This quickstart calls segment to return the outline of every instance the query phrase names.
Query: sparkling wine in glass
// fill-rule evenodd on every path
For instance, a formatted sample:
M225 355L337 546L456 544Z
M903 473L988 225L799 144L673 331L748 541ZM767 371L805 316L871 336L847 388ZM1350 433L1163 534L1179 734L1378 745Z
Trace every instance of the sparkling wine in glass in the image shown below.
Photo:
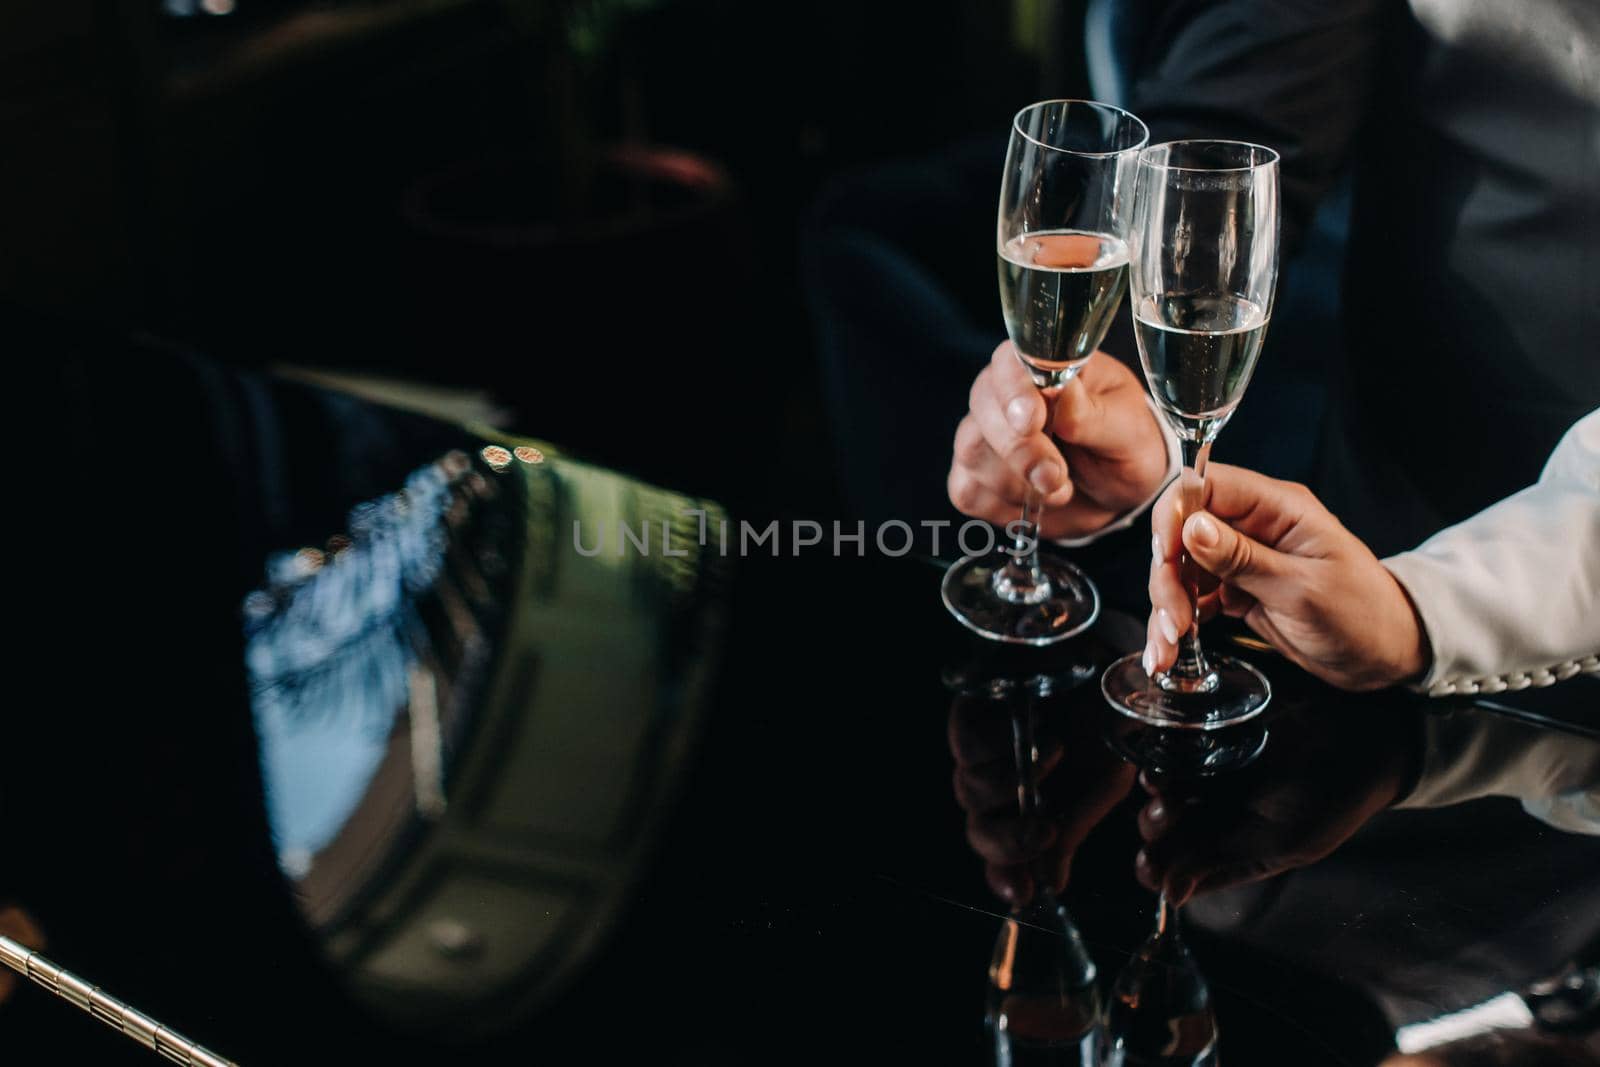
M1148 147L1139 156L1129 284L1141 361L1152 396L1179 438L1183 453L1181 508L1183 517L1203 507L1205 469L1213 441L1233 414L1251 378L1270 318L1278 271L1279 199L1278 154L1267 147L1234 141L1180 141ZM1272 691L1264 675L1244 661L1205 653L1199 640L1197 611L1181 638L1173 668L1153 679L1146 675L1138 653L1115 662L1102 678L1102 690L1113 708L1157 726L1210 730L1253 717L1266 709ZM1192 605L1198 603L1200 572L1185 554L1181 571Z
M1002 307L1009 338L1053 415L1055 401L1100 344L1126 288L1134 171L1149 134L1141 121L1122 109L1090 101L1052 100L1025 107L1014 119L1001 187L996 248ZM1045 646L1087 629L1099 613L1099 593L1085 574L1053 551L1040 551L1039 538L1042 497L1029 487L1020 519L1008 525L1009 546L959 560L946 573L942 589L945 605L959 621L985 638L1017 644Z

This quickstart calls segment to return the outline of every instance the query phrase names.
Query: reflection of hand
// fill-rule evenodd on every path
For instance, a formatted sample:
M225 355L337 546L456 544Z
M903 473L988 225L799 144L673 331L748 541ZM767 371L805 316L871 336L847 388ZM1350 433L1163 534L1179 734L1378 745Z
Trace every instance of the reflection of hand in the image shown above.
M958 697L951 706L948 740L956 763L953 778L956 800L967 815L967 839L984 862L987 882L999 898L1013 904L1027 903L1041 888L1059 892L1066 887L1073 857L1090 832L1130 790L1134 770L1114 755L1087 726L1090 716L1072 714L1049 699L1032 705ZM1020 771L1015 757L1013 716L1032 714L1037 755L1033 771L1039 799L1036 809L1024 816L1019 800Z
M1594 1067L1600 1042L1591 1037L1586 1040L1581 1036L1545 1035L1533 1030L1502 1030L1492 1034L1449 1043L1421 1053L1389 1055L1379 1067Z
M1417 757L1421 731L1413 716L1394 708L1379 708L1372 713L1322 708L1279 721L1261 761L1241 771L1209 780L1180 782L1144 775L1140 781L1151 797L1137 819L1145 846L1136 859L1136 876L1148 889L1165 891L1173 904L1180 905L1194 895L1259 880L1316 862L1334 851L1373 816L1394 802L1406 785Z
M1219 610L1243 620L1288 659L1331 684L1344 689L1371 690L1413 679L1425 672L1430 655L1424 633L1407 594L1391 572L1303 486L1222 464L1212 464L1205 475L1203 510L1183 518L1180 478L1164 492L1151 513L1157 553L1148 585L1153 608L1148 630L1147 666L1153 672L1168 669L1176 658L1176 636L1188 627L1192 611L1179 574L1179 552L1186 549L1200 567L1221 582L1200 600L1202 619Z
M947 488L953 506L967 515L1003 526L1017 518L1030 482L1044 497L1043 536L1050 538L1081 536L1099 529L1122 513L1150 499L1168 470L1165 440L1136 375L1114 358L1097 352L1058 394L1050 435L1045 434L1046 403L1009 341L1001 344L970 390L969 411L958 427Z

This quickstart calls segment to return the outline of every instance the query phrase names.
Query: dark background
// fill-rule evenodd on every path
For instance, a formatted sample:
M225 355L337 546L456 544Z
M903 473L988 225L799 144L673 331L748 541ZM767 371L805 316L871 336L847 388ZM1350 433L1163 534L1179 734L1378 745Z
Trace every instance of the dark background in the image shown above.
M239 1L227 15L208 14L187 0L38 0L7 5L0 26L0 299L179 341L225 363L329 368L486 389L516 428L670 484L785 513L813 513L834 498L815 361L797 276L797 239L824 183L871 163L931 152L974 131L1003 130L1006 116L1033 98L1086 92L1081 60L1082 3L897 0L785 4L693 0L589 4L478 0ZM585 204L561 193L575 143L596 154L615 143L682 148L727 177L708 192L594 180ZM570 27L599 25L579 55Z

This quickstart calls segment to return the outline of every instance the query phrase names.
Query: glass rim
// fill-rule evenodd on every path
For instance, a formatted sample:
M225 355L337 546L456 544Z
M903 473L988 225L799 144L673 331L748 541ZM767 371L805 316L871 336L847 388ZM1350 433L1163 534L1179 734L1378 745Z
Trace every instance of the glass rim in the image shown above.
M1281 155L1276 149L1254 142L1232 139L1208 138L1186 138L1147 145L1140 150L1139 164L1154 169L1183 172L1216 174L1239 173L1258 170L1277 165L1281 160ZM1156 149L1169 148L1176 145L1222 145L1243 147L1266 154L1267 158L1260 162L1237 166L1220 166L1214 167L1180 166L1167 163L1156 163L1149 157Z
M1110 158L1130 153L1141 152L1149 146L1149 127L1130 111L1117 105L1079 98L1054 98L1034 102L1020 109L1013 117L1012 127L1015 134L1031 144L1050 151L1087 158ZM1029 134L1022 128L1021 120L1024 115L1039 108L1062 104L1076 104L1103 111L1112 112L1135 123L1143 133L1136 143L1127 148L1100 152L1073 149L1049 144Z

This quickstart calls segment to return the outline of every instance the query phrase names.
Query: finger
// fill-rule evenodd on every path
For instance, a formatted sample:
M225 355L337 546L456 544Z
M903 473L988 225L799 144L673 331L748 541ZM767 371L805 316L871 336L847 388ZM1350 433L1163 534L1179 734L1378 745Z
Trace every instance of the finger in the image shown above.
M985 864L985 878L991 890L1002 900L1009 904L1015 905L1028 903L1033 898L1035 891L1034 880L1027 865L1023 864L1011 865Z
M1145 401L1142 387L1131 371L1113 357L1097 352L1083 365L1082 371L1059 391L1053 413L1052 430L1059 439L1095 452L1110 454L1125 452L1132 441L1161 440L1160 428ZM1147 419L1155 435L1141 435L1128 425L1128 418Z
M1148 844L1156 839L1167 829L1168 817L1166 801L1158 795L1153 797L1140 809L1137 819L1138 832L1142 840Z
M1204 817L1205 809L1201 797L1192 792L1161 790L1153 793L1137 814L1137 826L1141 838L1148 846L1184 832L1194 819Z
M969 396L969 411L989 445L1011 471L1045 494L1055 493L1067 480L1068 472L1060 451L1044 434L1045 402L1007 343L997 350L991 364L975 380ZM1020 383L1012 375L1013 371L1022 373Z
M947 494L952 505L960 512L970 517L1002 527L1019 516L1021 505L1017 500L1001 495L985 484L972 472L965 467L953 466L947 477Z
M1160 855L1154 845L1140 850L1135 856L1135 876L1137 881L1148 890L1165 894L1169 905L1179 908L1190 899L1200 878L1192 873L1174 867Z
M971 813L1015 812L1017 808L1017 786L1014 773L1008 782L1004 773L1005 766L998 762L979 768L957 768L953 773L953 786L957 805L964 811Z
M1001 761L1007 766L1012 765L1013 731L1010 716L999 702L974 698L958 698L953 704L949 718L948 741L951 752L958 767L973 768Z
M967 812L1017 814L1019 810L1019 786L1022 780L1012 759L1004 759L973 766L957 767L953 781L958 806ZM1061 760L1060 748L1053 752L1041 751L1033 773L1035 781L1048 778Z
M1003 405L1014 418L1020 432L1042 433L1044 425L1045 405L1031 371L1019 357L1013 344L1007 340L999 343L992 353L990 363L986 371L992 373L992 380ZM1021 416L1024 411L1029 413L1026 419ZM1017 407L1010 410L1014 401Z
M967 824L967 838L970 846L986 861L997 864L1010 865L1029 862L1042 854L1055 841L1055 829L1051 823L1040 819L1024 820L1014 812L1003 814L969 813Z
M1316 517L1336 523L1310 490L1298 483L1271 478L1246 469L1225 464L1212 464L1207 467L1200 507L1251 538L1275 547L1303 524L1318 525L1306 521Z
M1151 678L1171 668L1176 656L1176 643L1166 639L1160 627L1160 612L1152 611L1147 621L1147 638L1140 665Z
M1188 630L1194 614L1188 592L1181 583L1177 565L1169 563L1162 563L1152 569L1148 587L1152 608L1147 629L1147 645L1152 663L1157 671L1169 670L1176 656L1178 639ZM1220 606L1215 591L1201 596L1197 604L1200 620L1205 621L1214 615Z
M1155 559L1175 565L1179 562L1182 547L1181 542L1182 515L1181 510L1181 477L1171 482L1159 496L1151 511L1152 529L1152 554Z
M1233 584L1245 593L1271 601L1275 593L1295 582L1302 566L1294 557L1283 554L1238 531L1202 510L1190 516L1183 525L1183 544L1198 565L1224 583Z
M1285 866L1274 861L1269 829L1258 820L1240 816L1236 811L1168 805L1164 825L1142 850L1150 878L1167 893L1172 903L1181 904L1201 890L1209 891L1262 877Z
M983 434L975 417L968 414L957 427L953 451L953 470L959 468L970 478L970 484L987 489L995 496L1007 503L1011 512L1021 510L1029 485L995 451ZM1046 507L1058 507L1072 498L1073 489L1070 477L1043 501Z
M1187 904L1194 896L1199 879L1191 875L1171 872L1162 881L1162 891L1166 894L1169 907L1178 908Z
M1193 615L1188 592L1181 583L1178 565L1164 562L1151 570L1148 585L1148 592L1152 607L1152 614L1164 616L1163 632L1169 633L1168 642L1175 643L1178 636L1190 626Z
M975 416L969 413L958 424L953 446L953 464L970 472L982 483L1005 498L1021 502L1026 491L1026 482L1008 467L986 439Z
M1152 892L1160 892L1162 888L1161 876L1151 863L1146 850L1142 849L1135 855L1134 868L1135 877L1139 884Z

